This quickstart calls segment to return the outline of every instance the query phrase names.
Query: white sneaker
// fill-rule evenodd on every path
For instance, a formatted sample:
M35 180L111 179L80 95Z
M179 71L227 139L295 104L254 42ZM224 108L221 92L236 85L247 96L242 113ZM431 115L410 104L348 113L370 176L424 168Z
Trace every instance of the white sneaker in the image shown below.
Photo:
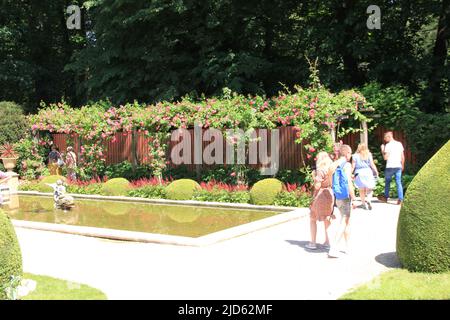
M315 250L317 249L317 245L314 243L310 243L312 242L308 243L309 244L305 245L305 248L311 250Z

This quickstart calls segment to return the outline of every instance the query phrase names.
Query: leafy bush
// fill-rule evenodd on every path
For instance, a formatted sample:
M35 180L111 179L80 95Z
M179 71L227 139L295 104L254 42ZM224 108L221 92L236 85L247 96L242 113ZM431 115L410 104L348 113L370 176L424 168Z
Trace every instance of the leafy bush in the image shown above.
M417 160L416 168L420 168L450 139L450 113L442 114L429 114L421 113L414 122L409 123L405 130L406 135L412 151L415 155Z
M2 101L0 104L0 146L8 142L10 143L14 143L20 140L26 133L28 129L28 125L25 116L24 116L22 107L13 102Z
M20 248L15 231L11 222L7 215L0 209L0 300L4 300L8 298L7 290L11 287L15 289L18 284L18 281L12 281L16 276L19 280L22 276L22 257Z
M17 142L14 147L19 156L18 161L18 174L23 178L29 180L33 180L43 176L49 175L49 171L45 164L46 158L48 151L46 147L47 143L45 140L40 143L32 138L30 137L26 137Z
M238 183L237 176L235 172L234 166L214 166L202 172L202 175L201 180L205 182L214 181L220 181L227 184L236 184Z
M431 156L437 152L450 138L450 114L428 114L419 110L418 106L419 100L417 96L412 94L403 86L393 86L384 88L378 83L371 83L360 89L362 94L367 98L368 104L374 108L375 112L380 117L374 118L371 128L380 125L388 129L403 131L406 135L411 150L416 157L417 163L413 168L406 167L407 172L415 172L429 160ZM372 141L371 145L376 146L372 151L374 155L380 162L380 164L384 162L380 156L379 145L379 141Z
M297 192L291 192L283 191L279 193L278 193L274 201L274 205L278 206L299 207L307 207L309 206L311 202L311 198L307 193Z
M283 189L283 184L280 180L272 178L268 178L270 179L266 179L256 182L250 191L251 203L258 205L270 205L274 204L274 202L277 196Z
M53 192L53 188L47 185L47 183L50 184L56 183L58 179L59 180L63 180L65 183L67 180L65 177L57 175L49 175L51 176L47 176L40 180L37 190L37 191L44 192Z
M101 183L92 183L88 185L78 185L69 183L67 187L67 192L75 194L82 194L101 195L105 195L104 191L103 190L103 184Z
M196 178L196 174L194 171L190 171L186 165L178 165L180 166L172 167L166 167L162 174L163 178L176 180L185 178L190 179L194 179Z
M189 179L181 179L173 182L169 184L166 188L166 193L167 199L176 200L191 200L196 190L200 190L200 185L196 181Z
M216 202L235 203L249 203L250 199L249 192L245 191L230 191L217 189L209 190L202 189L197 191L194 193L193 200L202 201Z
M279 170L275 176L278 179L284 183L297 184L304 184L307 182L307 178L305 172L301 172L300 170L295 170L285 169L283 170Z
M118 178L122 177L130 181L139 179L151 177L152 173L151 168L146 165L137 165L133 172L133 167L131 163L127 161L117 164L113 164L106 167L101 174L109 179Z
M384 195L385 182L385 178L381 176L377 179L375 188L373 192L374 196L380 196ZM402 175L402 185L405 193L409 186L412 181L414 177L413 175ZM393 176L393 180L391 182L390 188L389 197L393 198L397 196L397 188L394 177Z
M399 217L397 237L397 250L399 258L404 267L411 271L426 272L444 272L450 270L450 203L448 199L448 192L450 188L450 139L427 163L416 176L409 187Z
M240 176L244 183L251 186L258 181L266 177L261 174L260 170L249 166L229 166L218 165L209 168L202 172L201 181L205 182L218 181L228 184L236 185L240 182L238 180Z
M106 195L109 196L123 196L127 195L127 194L130 189L130 183L127 179L123 178L116 178L109 180L102 185L102 187L101 192Z
M164 199L166 196L165 187L160 185L148 185L146 186L134 189L128 191L128 196L133 197L137 197L153 199Z
M26 181L21 181L18 188L21 191L39 191L39 183L35 181L31 181L25 180Z
M376 124L380 124L387 128L397 128L408 122L414 122L420 113L419 109L417 108L418 98L409 92L407 88L400 86L382 87L380 83L372 82L361 88L361 92L365 97L367 101L367 105L372 107L375 111L373 112L380 116L374 120Z

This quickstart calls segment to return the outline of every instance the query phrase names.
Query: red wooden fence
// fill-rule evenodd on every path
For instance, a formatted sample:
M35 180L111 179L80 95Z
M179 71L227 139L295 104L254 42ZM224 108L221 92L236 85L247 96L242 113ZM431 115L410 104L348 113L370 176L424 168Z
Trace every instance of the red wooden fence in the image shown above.
M114 164L126 161L133 162L133 155L135 155L137 163L145 163L148 156L151 145L149 138L140 132L130 133L115 133L115 143L111 140L105 142L106 164ZM296 132L293 127L279 127L279 169L297 169L303 166L303 162L307 163L312 161L312 159L308 160L302 144L295 143L296 136ZM53 134L53 141L59 147L61 151L65 151L68 144L68 139L73 145L75 151L78 155L82 141L76 136L71 136L64 134ZM394 135L395 139L403 143L405 150L406 163L415 163L415 156L410 152L406 138L403 132L394 131ZM360 133L355 133L343 137L343 142L351 146L355 151L359 142ZM195 170L194 159L194 130L190 128L191 152L191 160L190 164L186 164L189 170ZM377 149L382 142L385 129L379 127L370 134L375 136L375 140L378 142ZM170 159L172 150L179 142L170 140L166 159ZM271 156L270 151L270 130L267 130L267 148L268 156ZM211 143L204 140L208 138L205 133L202 145L201 153ZM226 163L226 146L224 138L223 162ZM258 157L258 164L250 166L258 168L262 166ZM135 150L133 150L133 135L135 142ZM257 136L261 136L259 130L256 130ZM172 162L169 166L175 166ZM185 140L185 144L187 150L187 143ZM248 157L245 162L248 163Z

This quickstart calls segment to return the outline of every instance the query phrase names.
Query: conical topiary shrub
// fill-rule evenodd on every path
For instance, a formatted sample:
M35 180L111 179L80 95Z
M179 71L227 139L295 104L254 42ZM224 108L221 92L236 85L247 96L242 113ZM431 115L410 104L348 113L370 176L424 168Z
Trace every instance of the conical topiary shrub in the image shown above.
M13 279L20 279L22 276L22 258L19 244L13 227L11 222L5 213L0 209L0 300L4 300L8 298L7 291L11 286L16 287L19 283Z
M449 198L450 186L450 140L424 165L411 183L406 193L405 200L400 212L397 236L397 251L400 261L404 267L411 271L426 272L444 272L450 270L450 202Z

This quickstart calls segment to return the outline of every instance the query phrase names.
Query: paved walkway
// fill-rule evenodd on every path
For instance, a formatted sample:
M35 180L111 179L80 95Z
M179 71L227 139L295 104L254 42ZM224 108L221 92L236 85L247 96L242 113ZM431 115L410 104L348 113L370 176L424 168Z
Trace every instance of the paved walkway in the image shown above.
M349 255L338 259L329 259L325 251L310 252L303 247L309 240L309 219L303 218L214 245L200 248L152 244L118 242L57 233L16 228L23 254L25 272L51 276L96 287L106 293L109 299L304 299L336 299L356 285L369 281L378 274L397 265L395 253L396 230L399 206L388 204L375 203L373 212L357 209L352 217L351 251Z

